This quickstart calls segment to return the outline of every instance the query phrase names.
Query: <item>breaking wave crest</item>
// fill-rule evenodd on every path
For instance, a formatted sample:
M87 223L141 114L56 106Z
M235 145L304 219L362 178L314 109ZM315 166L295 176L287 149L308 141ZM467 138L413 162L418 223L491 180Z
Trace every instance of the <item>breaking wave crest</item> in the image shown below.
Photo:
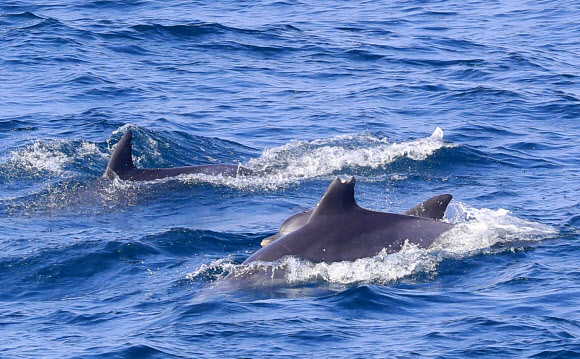
M314 282L343 285L384 284L412 276L437 276L438 266L443 260L450 259L458 260L478 254L493 254L505 251L516 251L526 243L540 241L556 235L557 231L553 227L515 217L505 210L476 209L461 203L454 203L450 209L454 217L445 219L457 224L454 228L441 236L430 248L422 249L407 242L400 252L388 254L384 251L373 257L359 259L352 262L314 263L294 257L285 257L273 263L256 262L246 265L237 265L229 258L216 260L208 264L204 264L188 276L192 280L203 278L213 280L233 279L239 281L252 281L251 286L270 285L301 285Z

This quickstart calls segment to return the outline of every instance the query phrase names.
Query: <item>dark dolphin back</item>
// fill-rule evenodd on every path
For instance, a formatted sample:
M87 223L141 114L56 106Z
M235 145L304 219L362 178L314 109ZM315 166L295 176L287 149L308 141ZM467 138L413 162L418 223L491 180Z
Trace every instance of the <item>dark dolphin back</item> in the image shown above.
M444 194L429 199L403 213L403 215L437 220L441 220L452 198L452 196L448 194ZM302 212L294 214L283 222L277 234L267 237L262 240L261 245L263 247L298 229L307 224L314 210L315 209L309 209Z
M112 178L116 176L122 180L141 181L147 181L177 176L185 174L205 174L214 176L221 175L229 177L236 177L240 175L244 176L251 175L252 171L239 165L218 164L168 168L148 169L139 169L135 167L132 158L132 131L128 131L117 144L109 162L103 177Z
M262 248L246 260L245 264L257 261L275 261L285 256L290 255L306 259L314 263L323 262L352 261L362 258L373 257L385 249L387 254L400 251L406 241L421 248L427 248L444 232L452 228L451 224L439 221L418 217L370 211L360 207L348 213L324 215L314 218L306 225Z

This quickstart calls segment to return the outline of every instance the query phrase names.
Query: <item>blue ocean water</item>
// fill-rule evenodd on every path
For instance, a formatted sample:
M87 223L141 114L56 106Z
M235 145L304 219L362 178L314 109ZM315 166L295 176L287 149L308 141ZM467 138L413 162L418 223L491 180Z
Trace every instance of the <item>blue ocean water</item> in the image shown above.
M580 356L580 45L580 5L573 1L252 1L243 1L65 0L37 1L7 0L0 3L0 336L0 358L262 358L266 357L381 358L435 357L440 358L576 358ZM223 278L244 270L241 264L289 215L314 206L334 177L357 178L356 197L361 207L399 213L437 194L450 193L455 197L444 219L458 226L428 250L406 246L402 252L347 263L315 264L292 257L281 262L288 269L284 285L231 288ZM240 163L256 171L253 177L233 179L195 175L142 183L106 181L101 178L116 141L129 129L134 131L134 159L140 167L166 167L218 163Z

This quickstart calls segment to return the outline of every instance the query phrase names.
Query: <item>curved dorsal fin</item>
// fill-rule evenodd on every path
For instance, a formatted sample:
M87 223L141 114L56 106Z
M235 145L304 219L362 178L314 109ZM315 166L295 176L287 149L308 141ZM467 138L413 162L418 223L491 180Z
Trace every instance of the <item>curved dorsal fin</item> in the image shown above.
M111 177L115 174L121 176L125 172L136 168L133 163L132 156L132 131L128 131L125 134L117 144L115 148L111 157L104 175L106 177Z
M349 181L342 182L339 178L335 179L328 188L323 197L320 201L310 217L309 222L321 215L339 214L345 212L346 212L358 207L355 200L354 195L355 180L353 176Z
M405 215L425 218L437 220L441 220L443 217L448 205L452 198L451 194L445 194L436 196L410 209L403 213Z

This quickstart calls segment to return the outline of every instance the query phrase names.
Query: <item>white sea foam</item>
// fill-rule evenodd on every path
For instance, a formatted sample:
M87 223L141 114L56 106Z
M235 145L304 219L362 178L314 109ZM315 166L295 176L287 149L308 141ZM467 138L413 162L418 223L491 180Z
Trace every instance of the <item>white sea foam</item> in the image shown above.
M291 285L299 285L303 283L320 282L344 285L356 284L387 283L413 275L427 274L435 275L440 262L445 259L452 258L457 260L483 252L492 254L500 251L511 250L527 242L536 242L557 235L556 228L515 217L505 210L476 209L457 202L451 212L455 212L455 218L447 219L452 221L459 220L454 228L441 236L430 248L425 249L406 243L400 252L387 255L384 251L371 258L363 258L352 262L314 263L293 257L286 257L274 263L255 262L248 265L235 265L229 260L219 260L200 267L190 278L200 276L204 271L221 269L224 274L240 278L247 277L249 273L262 272L272 277L265 279ZM283 279L278 278L281 272ZM253 275L252 280L259 277ZM264 278L259 279L264 283Z
M253 170L255 175L235 178L220 176L211 176L200 174L183 175L177 179L188 183L203 182L245 189L275 189L297 183L304 179L329 176L337 172L355 171L359 168L368 168L375 169L383 167L395 161L399 158L407 158L418 161L424 160L441 148L454 146L443 141L443 132L438 126L431 136L405 142L389 142L386 137L378 137L370 134L348 135L342 135L326 139L318 139L311 141L294 141L279 147L265 149L260 157L253 159L242 165Z
M99 156L103 158L109 158L108 154L105 153L100 150L98 146L94 143L83 141L75 156L76 157L86 157L95 155Z
M11 152L10 164L14 167L30 172L46 171L57 174L62 172L65 164L71 161L71 158L64 153L62 141L50 141L46 142L36 141L21 150Z
M557 234L556 229L550 226L515 217L508 211L504 209L493 210L489 209L477 209L459 202L452 203L448 212L455 212L451 221L457 224L451 231L444 233L429 250L434 252L439 251L456 256L465 256L494 246L498 244L506 244L530 241L538 241Z
M386 137L377 137L369 134L355 135L342 135L327 139L319 139L311 141L293 141L277 148L265 149L259 158L250 160L247 165L255 171L266 174L284 174L291 177L300 178L322 176L331 174L335 171L351 167L364 167L377 168L393 162L396 158L405 157L415 160L423 160L445 145L443 141L443 132L440 128L436 128L432 135L426 138L398 143L389 143Z
M71 141L65 140L36 140L32 143L19 150L11 152L7 162L3 165L9 168L14 175L23 171L29 174L37 175L41 172L48 172L52 174L60 175L64 174L66 165L75 162L76 160L89 158L95 156L99 156L106 159L108 155L100 150L96 144L84 141L81 142L80 146L75 146Z

